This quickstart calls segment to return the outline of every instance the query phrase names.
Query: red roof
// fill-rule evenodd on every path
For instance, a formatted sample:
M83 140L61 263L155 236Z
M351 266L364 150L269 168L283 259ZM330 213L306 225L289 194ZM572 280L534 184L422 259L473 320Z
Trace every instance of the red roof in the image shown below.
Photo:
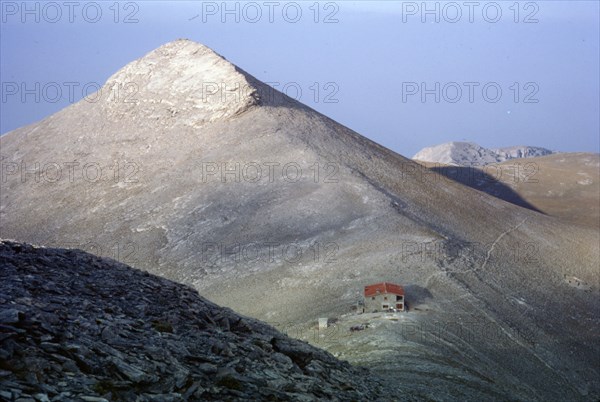
M369 297L374 296L378 294L382 294L386 293L400 295L404 295L404 290L402 286L386 282L381 282L383 283L379 283L365 286L364 291L364 296Z

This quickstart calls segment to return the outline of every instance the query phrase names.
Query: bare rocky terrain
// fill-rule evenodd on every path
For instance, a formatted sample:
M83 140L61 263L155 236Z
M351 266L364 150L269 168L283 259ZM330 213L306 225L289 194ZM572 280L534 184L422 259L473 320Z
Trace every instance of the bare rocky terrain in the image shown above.
M568 221L594 228L600 228L600 155L587 153L563 153L528 159L519 163L508 161L499 165L500 169L506 173L504 178L499 179L516 192L525 200L546 214L562 218Z
M514 159L518 159L536 157L550 155L556 152L541 147L525 146L517 146L498 148L486 148L472 142L459 142L457 141L424 148L414 155L412 159L423 162L440 163L453 166L474 167L503 162Z
M132 268L112 260L103 259L79 250L49 249L14 242L0 241L0 399L10 401L95 401L120 400L124 401L241 400L315 401L320 400L398 400L403 395L399 389L364 369L355 368L319 349L281 334L273 328L250 318L239 316L229 309L220 307L199 296L196 290Z
M458 167L436 163L418 162L423 165L451 179L509 202L519 205L580 225L596 228L600 227L600 155L588 153L562 153L540 157L505 161L501 163L471 168Z
M381 146L263 84L202 45L181 39L163 46L120 70L108 80L95 101L83 100L42 121L0 136L2 175L0 202L1 237L50 246L73 247L115 258L143 270L193 287L208 299L328 349L352 363L369 366L399 385L407 395L440 400L597 400L600 396L600 332L598 227L580 225L513 204L451 180ZM349 334L341 317L351 312L365 284L388 281L406 285L409 310L401 319ZM341 319L325 337L308 335L319 316Z

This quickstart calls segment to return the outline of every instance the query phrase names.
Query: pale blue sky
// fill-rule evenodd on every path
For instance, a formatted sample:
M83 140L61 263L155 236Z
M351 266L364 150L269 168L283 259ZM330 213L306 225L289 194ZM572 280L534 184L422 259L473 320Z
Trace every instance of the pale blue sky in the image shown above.
M554 1L520 2L515 9L514 1L480 2L472 11L462 2L426 2L429 10L439 9L439 15L422 13L422 2L384 2L350 1L328 2L274 2L272 20L266 2L227 2L233 13L222 15L222 2L158 1L120 2L118 17L112 2L78 2L72 11L76 22L69 22L69 9L60 0L58 9L47 2L28 2L29 14L22 9L22 2L2 1L0 77L2 82L1 133L38 121L70 104L66 82L81 83L75 91L76 101L82 97L80 87L87 83L101 83L122 66L165 43L181 37L204 43L259 79L302 89L301 101L379 143L409 157L423 147L454 140L470 140L489 147L525 144L542 146L557 150L600 152L599 1ZM30 88L56 82L64 88L56 103L42 95L38 103L31 94L22 99L20 84ZM434 91L421 101L421 83ZM102 13L97 23L86 22L96 18L95 5L99 3ZM491 103L497 87L503 91L497 102ZM439 103L435 103L435 83L439 83ZM469 84L473 89L473 102L469 102ZM487 101L481 89L487 84ZM138 22L123 23L127 16ZM463 95L457 99L457 86ZM321 89L317 96L314 83ZM303 14L296 18L298 7ZM525 103L526 98L538 103Z

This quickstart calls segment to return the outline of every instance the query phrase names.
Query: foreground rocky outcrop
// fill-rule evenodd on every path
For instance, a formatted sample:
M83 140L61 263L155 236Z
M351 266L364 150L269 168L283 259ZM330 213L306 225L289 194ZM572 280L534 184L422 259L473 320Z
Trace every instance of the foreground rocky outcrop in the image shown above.
M28 401L68 400L87 401L118 400L135 401L224 400L393 400L398 393L364 369L355 368L325 352L300 341L291 339L267 325L211 303L189 287L77 250L42 248L10 241L0 241L0 399Z

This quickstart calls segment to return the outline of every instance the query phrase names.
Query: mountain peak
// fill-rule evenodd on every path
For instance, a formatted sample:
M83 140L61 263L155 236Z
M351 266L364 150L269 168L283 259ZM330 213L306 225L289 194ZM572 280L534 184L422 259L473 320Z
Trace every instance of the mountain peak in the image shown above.
M122 119L124 114L137 113L151 114L145 117L157 118L178 116L180 122L194 126L239 114L258 102L257 88L251 83L254 79L205 45L185 39L179 39L161 46L142 57L128 64L109 78L102 90L112 96L104 97L108 109Z

